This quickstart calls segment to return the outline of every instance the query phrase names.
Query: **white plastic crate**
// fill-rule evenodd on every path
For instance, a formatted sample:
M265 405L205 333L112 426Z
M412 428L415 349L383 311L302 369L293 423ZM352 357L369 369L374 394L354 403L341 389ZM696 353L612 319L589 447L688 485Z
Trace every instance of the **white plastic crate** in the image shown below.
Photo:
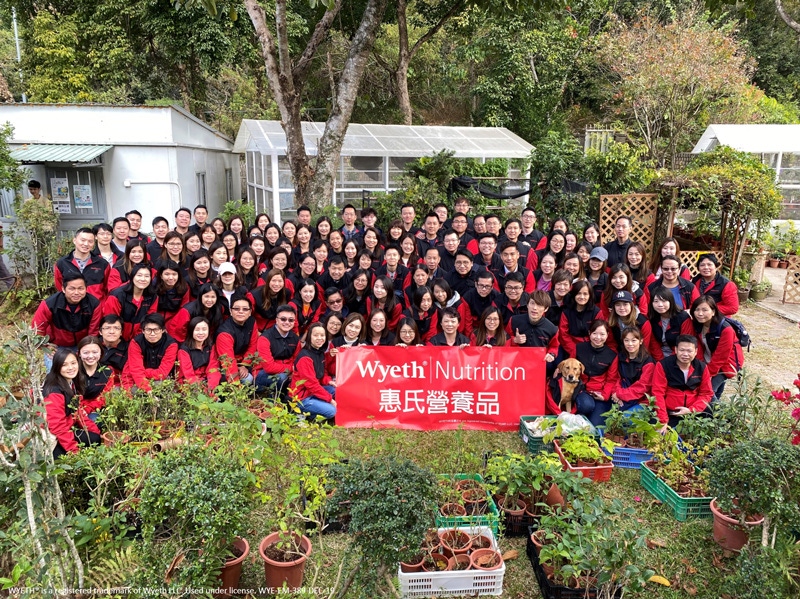
M422 572L404 573L398 566L398 576L401 594L404 598L425 597L442 597L472 595L502 595L503 579L506 567L504 562L499 569L490 571L476 570L432 572ZM498 549L497 543L490 527L460 527L458 529L471 535L480 534L490 537L492 542L492 548ZM450 530L450 528L439 528L439 532Z

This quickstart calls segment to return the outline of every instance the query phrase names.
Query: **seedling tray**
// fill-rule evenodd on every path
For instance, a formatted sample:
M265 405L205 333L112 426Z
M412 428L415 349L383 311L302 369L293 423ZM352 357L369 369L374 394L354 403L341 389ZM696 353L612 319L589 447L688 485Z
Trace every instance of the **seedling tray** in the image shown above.
M528 416L521 416L519 426L519 435L531 454L535 455L542 452L553 452L553 442L547 443L544 442L542 437L532 435L525 423L530 422L543 417L552 422L553 427L556 423L558 417L554 415L543 416L532 415ZM587 425L591 426L591 423L583 415L579 416L586 421Z
M506 569L505 562L498 570L476 570L404 573L398 566L398 577L400 585L400 592L403 598L430 597L501 595L503 591L503 580ZM478 534L490 536L492 548L498 549L495 535L489 527L459 527L459 529L471 535ZM439 528L439 532L453 529L445 527Z
M646 465L642 464L640 471L640 481L645 490L668 506L671 510L676 520L685 521L690 518L699 518L703 519L712 518L712 513L710 507L711 497L694 498L686 498L681 496L661 479L656 476Z
M589 478L595 482L605 482L609 480L614 466L613 462L597 466L587 467L580 467L572 466L565 458L557 440L554 443L554 448L560 459L564 470L568 470L572 472L581 473L584 477Z
M500 518L498 509L488 491L487 492L487 512L479 515L453 516L446 517L437 511L436 520L436 526L440 528L469 527L487 527L491 529L495 537L498 536L498 527ZM454 475L441 475L442 478L448 478L454 480L462 480L469 479L484 483L483 477L479 474L458 474Z

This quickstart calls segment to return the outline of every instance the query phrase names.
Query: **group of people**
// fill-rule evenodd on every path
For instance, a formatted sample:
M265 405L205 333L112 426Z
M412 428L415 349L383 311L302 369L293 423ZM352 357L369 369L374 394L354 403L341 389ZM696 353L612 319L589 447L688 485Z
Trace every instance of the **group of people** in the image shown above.
M516 346L545 348L548 411L560 412L562 380L556 367L567 358L578 359L584 372L572 409L599 425L613 403L632 410L654 394L661 422L672 424L685 413L706 410L744 363L737 334L726 317L738 312L737 287L721 274L714 254L702 254L694 280L680 258L679 242L669 237L649 260L644 245L631 239L631 218L617 218L614 240L601 246L599 227L592 222L578 234L563 217L554 219L545 233L535 228L536 212L529 207L504 223L494 214L472 216L468 199L457 198L452 214L444 204L435 205L419 222L413 206L405 204L383 232L374 208L342 207L340 229L325 216L314 219L308 206L297 208L297 218L279 225L261 213L251 225L239 217L211 219L204 205L177 210L173 229L161 215L152 221L152 239L141 232L142 216L135 209L109 222L74 232L74 249L55 264L56 293L40 303L32 324L57 347L44 387L49 424L61 452L76 452L80 443L99 441L98 411L104 407L104 393L114 386L149 391L153 382L169 378L206 385L211 392L222 382L250 383L260 390L274 388L297 399L304 413L331 421L336 415L336 354L353 346Z

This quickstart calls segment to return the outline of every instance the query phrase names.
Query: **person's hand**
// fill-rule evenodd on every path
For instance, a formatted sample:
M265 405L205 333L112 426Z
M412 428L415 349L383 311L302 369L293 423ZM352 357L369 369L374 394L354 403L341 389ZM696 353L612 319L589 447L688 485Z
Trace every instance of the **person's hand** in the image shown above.
M610 399L615 402L619 402L620 401L615 392L613 394L612 392Z
M605 400L601 393L597 392L591 392L590 395L596 400L600 401L604 401Z
M398 347L406 348L408 346L404 343L396 343L395 346ZM333 351L332 349L331 351Z
M337 403L335 399L332 399L330 402L331 405L335 407L337 406Z
M239 366L238 371L239 378L240 380L244 380L249 374L249 373L248 369L244 366Z
M552 356L554 355L547 353L549 354L545 354L544 360L548 363L550 363L554 361L555 360L555 356Z
M337 387L337 382L335 380L331 380L329 383L329 385L335 388Z
M339 352L339 348L335 347L333 347L329 350L329 354L333 356L337 355Z
M416 238L420 239L424 239L425 238L425 234L423 231L419 231L416 235Z
M670 413L675 416L683 416L688 414L692 412L691 411L690 409L686 407L679 407L674 410L671 410Z
M517 345L521 345L525 344L527 339L526 335L520 333L518 329L516 329L514 339L514 343Z
M660 434L664 435L667 431L669 427L668 428L668 423L664 423L660 430L659 431Z
M463 343L458 346L462 349L463 349L470 346L469 345L468 343Z

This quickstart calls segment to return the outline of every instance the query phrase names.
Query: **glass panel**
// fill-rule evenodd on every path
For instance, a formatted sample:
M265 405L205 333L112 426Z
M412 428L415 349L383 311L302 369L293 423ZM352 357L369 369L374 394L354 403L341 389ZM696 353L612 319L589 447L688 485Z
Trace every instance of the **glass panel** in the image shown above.
M800 154L792 153L783 153L782 155L781 168L800 168Z
M796 205L800 205L800 188L781 188L780 191L783 197L784 204Z
M254 182L254 163L256 155L254 152L246 152L246 178L248 183Z
M264 185L263 172L261 167L263 156L260 154L254 154L254 175L252 179L255 183L255 184L260 186Z
M264 175L265 187L272 187L272 163L271 156L267 155L262 155L262 167L264 170Z
M762 163L767 165L774 169L777 169L778 153L766 153L762 155Z
M800 183L800 168L781 168L779 175L779 183Z
M278 156L278 164L279 188L293 188L293 182L289 165L288 158L285 156ZM282 193L280 197L284 197Z
M414 160L414 158L402 157L391 157L389 160L389 184L391 188L400 182L403 172L406 165Z
M383 177L384 161L383 157L369 156L344 156L342 159L342 172L338 178L341 186L383 187Z

